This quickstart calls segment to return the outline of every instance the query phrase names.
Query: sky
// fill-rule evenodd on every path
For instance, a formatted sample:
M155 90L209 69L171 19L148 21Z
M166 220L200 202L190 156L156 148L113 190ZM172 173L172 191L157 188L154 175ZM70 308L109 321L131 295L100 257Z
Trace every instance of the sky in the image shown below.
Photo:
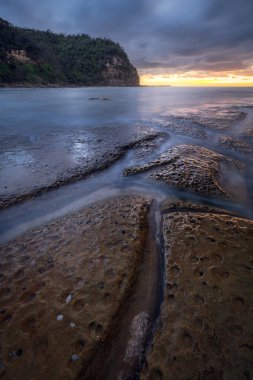
M0 16L17 26L33 28L71 34L82 33L88 34L92 37L105 37L119 42L127 53L131 62L137 67L141 80L141 84L148 85L197 86L205 85L216 86L222 85L235 86L253 86L253 0L42 0L0 0Z

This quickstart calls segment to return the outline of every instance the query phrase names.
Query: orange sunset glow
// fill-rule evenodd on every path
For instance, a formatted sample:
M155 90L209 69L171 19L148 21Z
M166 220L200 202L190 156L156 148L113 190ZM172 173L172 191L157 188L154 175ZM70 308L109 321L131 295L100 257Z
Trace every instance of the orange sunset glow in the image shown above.
M249 87L253 86L253 69L252 74L248 72L244 74L243 72L235 73L234 72L216 73L216 75L213 73L207 73L191 72L176 74L144 74L140 76L140 84L146 86L166 86L170 85L175 86L232 86Z

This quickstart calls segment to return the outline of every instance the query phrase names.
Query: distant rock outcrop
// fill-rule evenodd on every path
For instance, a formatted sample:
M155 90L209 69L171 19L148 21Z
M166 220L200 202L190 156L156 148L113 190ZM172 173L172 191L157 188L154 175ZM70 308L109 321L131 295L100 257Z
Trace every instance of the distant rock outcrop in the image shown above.
M111 86L139 86L139 77L136 69L130 62L126 54L119 44L108 39L98 38L92 38L87 35L74 35L56 34L50 31L41 31L16 27L4 20L0 18L0 85L60 85Z

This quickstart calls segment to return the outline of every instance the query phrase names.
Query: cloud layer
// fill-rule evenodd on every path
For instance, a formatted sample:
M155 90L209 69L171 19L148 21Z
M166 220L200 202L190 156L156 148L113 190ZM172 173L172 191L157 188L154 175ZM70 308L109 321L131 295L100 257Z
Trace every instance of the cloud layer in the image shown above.
M36 2L32 0L10 0L0 3L0 16L19 26L35 27L41 29L50 29L57 32L76 33L84 33L94 36L108 37L119 42L124 47L133 63L144 73L166 73L197 71L213 73L228 71L241 71L251 75L253 71L253 24L252 20L253 10L253 0L247 0L114 0L43 0L43 2Z

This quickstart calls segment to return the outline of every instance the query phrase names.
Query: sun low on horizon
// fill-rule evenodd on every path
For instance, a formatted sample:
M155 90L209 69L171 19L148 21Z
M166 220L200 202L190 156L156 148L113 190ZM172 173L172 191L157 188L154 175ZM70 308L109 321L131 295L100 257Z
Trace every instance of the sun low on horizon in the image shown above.
M145 86L182 86L197 87L201 86L208 87L231 87L253 87L253 75L243 75L243 73L234 73L226 72L221 75L215 75L212 73L207 73L203 74L195 73L166 74L151 74L153 73L145 74L140 74L140 85Z

